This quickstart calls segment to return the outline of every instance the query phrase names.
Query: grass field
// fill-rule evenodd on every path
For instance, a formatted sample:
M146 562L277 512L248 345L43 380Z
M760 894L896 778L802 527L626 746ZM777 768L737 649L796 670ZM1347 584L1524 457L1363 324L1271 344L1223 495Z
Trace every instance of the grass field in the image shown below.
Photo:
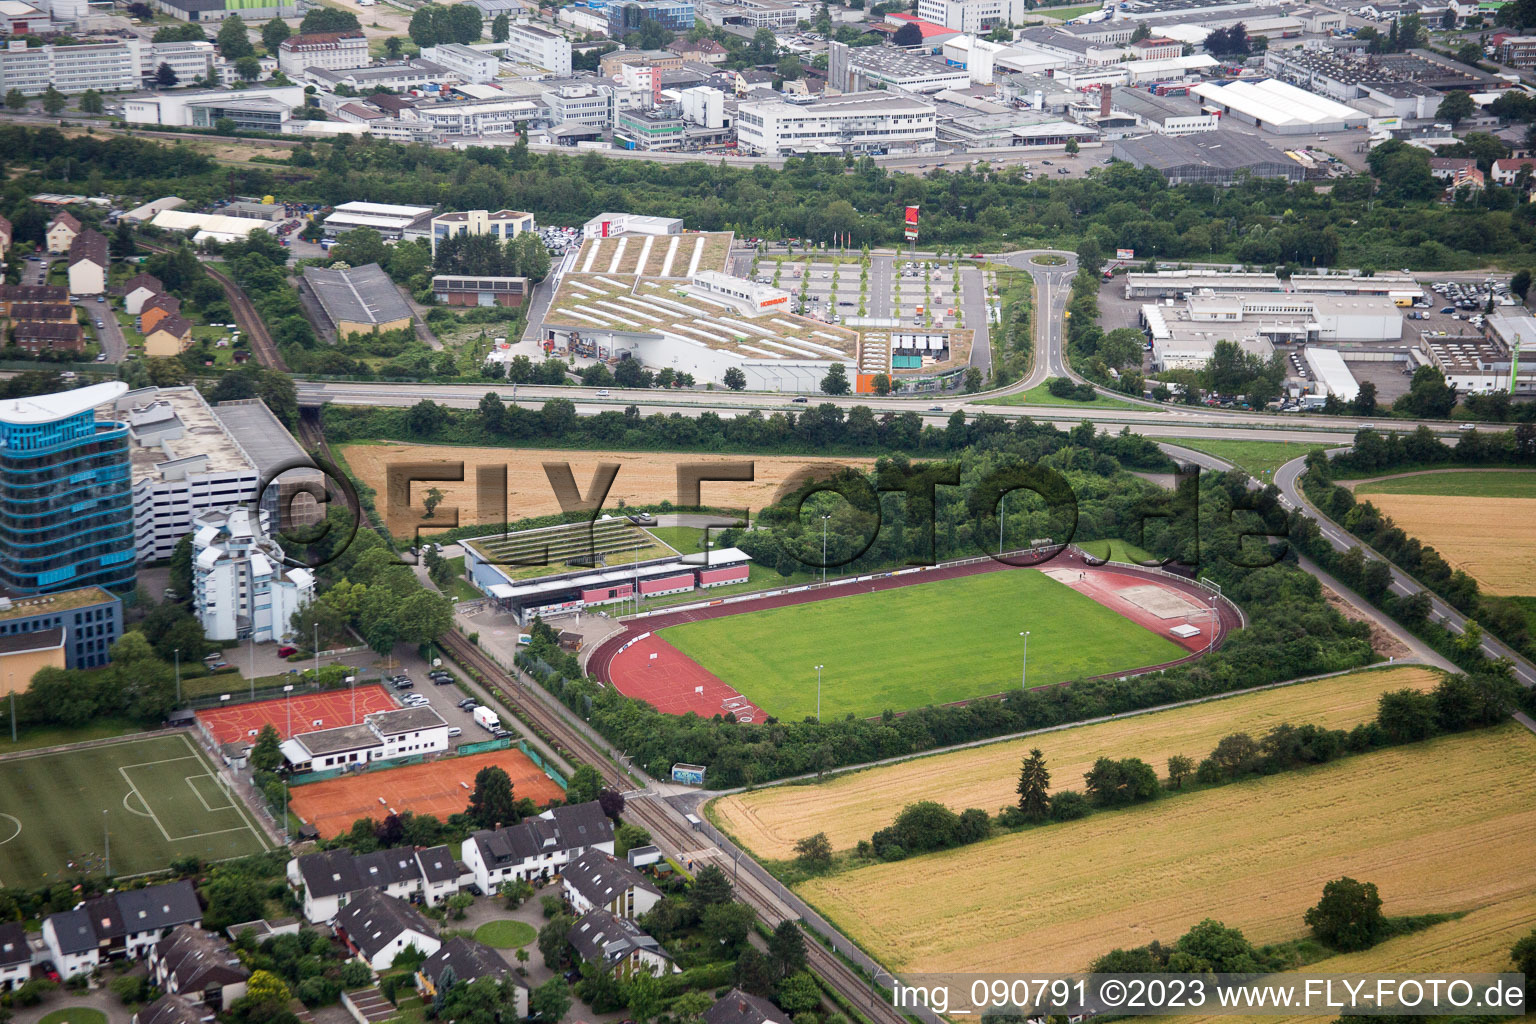
M1002 970L1072 971L1109 949L1174 939L1206 916L1241 929L1256 944L1301 937L1307 932L1301 917L1328 880L1347 875L1377 884L1389 916L1470 910L1531 901L1530 879L1536 868L1536 803L1530 799L1529 781L1536 768L1536 737L1514 722L1493 729L1380 751L1320 766L1002 837L957 850L835 875L802 884L799 891L893 971L985 971ZM1464 969L1463 954L1453 945L1430 954L1438 967ZM1412 940L1430 942L1433 929Z
M521 921L505 919L488 922L480 926L474 933L475 940L493 948L515 949L526 945L537 938L537 933L533 926Z
M1372 493L1362 495L1409 535L1436 549L1450 564L1474 577L1485 593L1497 596L1536 595L1536 499L1516 497L1469 497L1441 494L1398 493Z
M0 760L0 885L33 887L105 870L105 830L110 833L111 872L122 877L165 868L174 859L191 856L214 860L247 855L267 848L263 834L243 806L216 782L213 768L188 736L181 733L169 733L104 745Z
M1126 541L1117 538L1105 540L1085 541L1077 542L1080 548L1095 558L1134 563L1156 561L1155 556L1143 549Z
M1435 685L1440 674L1418 667L1364 672L1011 741L997 743L842 775L813 787L773 787L719 798L709 807L712 818L762 859L792 858L794 841L824 831L835 849L848 849L888 824L904 803L934 799L959 811L974 806L992 813L1014 801L1019 764L1030 748L1039 747L1045 753L1054 789L1082 789L1082 776L1096 758L1112 752L1115 757L1141 757L1164 775L1168 756L1181 753L1200 760L1225 736L1242 730L1258 736L1280 722L1320 724L1332 728L1349 728L1373 717L1380 693L1401 688L1427 689Z
M1172 443L1223 459L1247 471L1250 475L1268 478L1282 465L1296 458L1303 457L1314 447L1330 447L1316 444L1284 441L1256 441L1203 439L1174 439Z
M683 624L663 630L660 635L769 713L789 721L816 714L816 664L823 664L822 716L865 715L994 694L1019 685L1023 645L1018 633L1030 629L1029 681L1032 686L1174 660L1186 654L1183 649L1036 571L998 571L907 587Z
M82 1006L64 1008L50 1012L38 1020L37 1024L107 1024L108 1019L105 1013L97 1009Z
M1041 384L1022 392L1017 392L1004 396L982 400L980 404L988 404L1013 406L1036 405L1054 407L1073 407L1081 409L1095 408L1102 409L1130 409L1147 408L1129 402L1100 395L1092 401L1081 401L1069 398L1061 398L1050 394L1047 384Z
M1469 470L1413 474L1362 481L1355 484L1353 489L1357 495L1402 494L1491 498L1536 498L1536 471L1508 471Z

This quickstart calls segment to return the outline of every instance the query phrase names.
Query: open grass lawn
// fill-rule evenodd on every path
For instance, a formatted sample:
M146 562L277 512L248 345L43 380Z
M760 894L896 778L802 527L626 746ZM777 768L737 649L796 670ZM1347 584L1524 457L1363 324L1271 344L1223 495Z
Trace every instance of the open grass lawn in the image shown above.
M1121 539L1116 538L1107 540L1077 541L1077 546L1095 558L1131 563L1154 563L1159 560L1148 551Z
M1385 494L1405 494L1494 498L1536 498L1536 471L1490 471L1466 470L1428 473L1393 477L1360 483L1354 488L1356 495Z
M165 733L102 746L0 759L0 883L8 887L36 887L84 874L102 874L106 867L104 830L110 833L111 873L126 877L164 868L174 859L193 856L215 861L266 850L265 838L244 807L218 784L212 767L190 738L182 733Z
M142 726L127 718L100 718L78 728L51 726L19 727L16 743L11 741L9 727L9 705L0 705L0 758L23 751L108 738L139 732Z
M488 922L480 926L474 933L475 940L493 948L508 949L520 948L534 941L537 937L537 932L530 924L517 920L503 919Z
M39 1019L38 1024L107 1024L107 1016L102 1011L89 1007L78 1006L62 1008L49 1013Z
M1046 384L1042 384L1022 392L982 400L980 404L1015 406L1035 405L1055 407L1073 407L1083 409L1137 409L1145 407L1121 400L1100 395L1092 401L1081 401L1069 398L1061 398L1051 394Z
M1381 693L1406 688L1425 690L1437 684L1440 673L1426 668L1404 668L1368 671L1097 724L1072 727L1047 734L1005 741L843 774L814 786L775 786L719 798L708 809L713 820L762 859L792 858L795 841L825 831L835 850L848 849L889 823L903 804L924 800L936 800L958 811L974 806L992 813L1014 801L1019 763L1032 747L1044 751L1054 790L1082 790L1082 777L1098 756L1140 757L1165 776L1167 757L1178 753L1200 760L1225 736L1242 731L1258 737L1283 721L1347 729L1373 718Z
M1286 441L1257 441L1205 439L1181 439L1170 439L1173 444L1203 452L1225 460L1247 471L1250 475L1267 479L1281 466L1295 458L1304 457L1313 447L1332 447L1317 444Z
M685 624L664 629L660 635L771 714L789 721L817 713L816 664L823 664L822 716L867 715L995 694L1021 685L1022 631L1031 630L1028 680L1032 687L1172 660L1184 655L1183 649L1036 571L1007 570Z
M1533 921L1531 876L1536 870L1536 806L1528 785L1536 766L1536 737L1513 721L1498 727L1360 755L1327 764L1008 835L956 850L851 871L806 882L798 890L891 971L1015 971L1022 962L1047 973L1078 970L1110 949L1171 941L1204 918L1220 920L1260 944L1304 937L1303 912L1317 902L1324 882L1345 875L1377 884L1388 916L1473 911L1467 918L1393 941L1403 960L1357 955L1373 969L1474 970L1459 942L1436 941L1482 914L1515 916L1502 930L1504 949ZM1343 970L1328 959L1313 970Z
M678 526L658 527L646 527L649 533L681 554L695 553L703 550L704 530L698 527ZM718 541L719 533L715 532L714 540Z

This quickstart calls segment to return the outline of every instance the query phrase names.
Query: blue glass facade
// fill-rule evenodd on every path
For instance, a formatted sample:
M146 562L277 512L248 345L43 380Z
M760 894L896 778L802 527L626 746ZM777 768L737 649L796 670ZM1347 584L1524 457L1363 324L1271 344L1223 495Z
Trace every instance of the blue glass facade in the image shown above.
M45 594L92 585L121 590L133 586L135 546L129 442L126 424L98 421L89 409L49 422L9 422L0 416L0 587L20 595Z
M637 30L644 21L657 21L670 32L688 32L695 26L695 12L693 0L642 0L638 2L621 2L614 0L606 6L610 38L619 39Z

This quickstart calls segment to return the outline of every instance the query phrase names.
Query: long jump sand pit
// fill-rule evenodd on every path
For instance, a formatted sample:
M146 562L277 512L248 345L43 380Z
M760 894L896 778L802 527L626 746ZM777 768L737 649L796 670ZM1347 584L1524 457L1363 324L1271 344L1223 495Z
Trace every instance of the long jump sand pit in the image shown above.
M471 447L385 443L345 445L341 453L354 474L375 491L377 508L394 534L410 534L423 509L405 510L389 507L385 468L392 463L447 462L464 464L464 480L413 484L412 501L421 502L428 487L438 487L445 496L435 518L446 519L447 510L456 507L461 526L492 521L492 517L480 515L475 482L478 467L504 466L507 474L507 521L559 513L561 509L543 464L569 464L578 490L584 495L600 463L617 463L620 467L603 507L615 510L620 499L631 505L647 505L667 501L678 504L677 467L685 463L751 462L754 470L753 481L712 481L701 484L701 500L704 505L756 512L770 503L785 483L809 471L818 472L839 466L870 467L874 460L853 458L829 460L789 456L725 456L717 454Z
M441 820L465 810L470 801L476 775L482 768L494 765L506 771L512 782L514 799L529 798L540 807L564 799L564 790L521 751L515 748L347 776L292 788L290 802L295 814L315 827L324 839L348 832L355 820L367 817L378 821L392 813L411 811L418 814L431 814Z

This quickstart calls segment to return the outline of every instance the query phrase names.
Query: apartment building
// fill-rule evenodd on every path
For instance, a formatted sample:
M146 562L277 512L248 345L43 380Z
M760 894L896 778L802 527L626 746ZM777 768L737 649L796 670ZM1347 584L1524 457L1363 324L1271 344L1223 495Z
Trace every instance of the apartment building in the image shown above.
M918 0L917 15L919 19L939 24L966 34L984 34L996 26L1014 24L1024 20L1027 7L1026 0Z
M513 24L509 26L509 35L504 45L506 56L510 59L539 67L559 75L570 75L572 68L572 51L570 42L564 36L533 25Z
M774 157L832 147L855 153L931 148L936 138L936 110L932 105L915 98L889 92L879 91L850 94L805 104L793 104L782 101L742 102L738 108L737 127L739 147L745 152Z
M328 70L346 70L365 67L370 63L367 40L361 32L317 33L292 36L282 41L279 47L278 62L280 70L290 77L299 77L307 68L316 67Z
M101 92L117 92L138 90L142 83L143 41L135 38L104 43L63 46L50 44L29 48L24 40L12 39L0 53L0 90L8 92L14 88L29 97L44 94L51 83L58 91L68 94L79 94L91 89Z

